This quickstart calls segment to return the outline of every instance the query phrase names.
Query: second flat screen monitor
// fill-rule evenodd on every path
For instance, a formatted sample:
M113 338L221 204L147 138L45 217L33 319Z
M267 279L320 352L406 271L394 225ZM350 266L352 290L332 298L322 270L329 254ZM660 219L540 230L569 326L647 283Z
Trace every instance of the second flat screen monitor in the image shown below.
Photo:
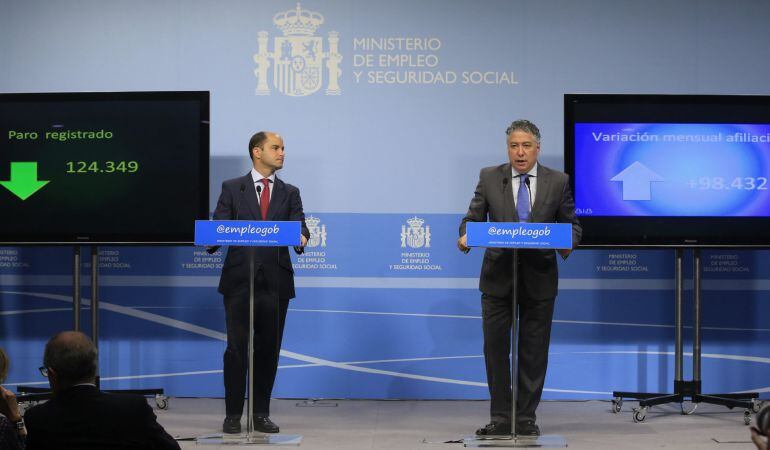
M741 246L762 247L770 244L770 97L760 96L574 95L567 95L565 99L565 164L573 184L576 212L584 226L584 244L600 246Z

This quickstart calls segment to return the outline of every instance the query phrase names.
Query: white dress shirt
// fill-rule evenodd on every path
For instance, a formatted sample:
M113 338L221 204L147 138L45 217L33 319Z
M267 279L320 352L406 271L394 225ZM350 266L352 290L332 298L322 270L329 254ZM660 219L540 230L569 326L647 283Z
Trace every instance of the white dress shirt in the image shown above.
M266 177L264 177L258 172L253 167L251 171L251 175L253 182L253 186L257 195L257 199L259 204L261 201L260 195L256 188L263 185L261 180ZM275 181L275 173L274 173L268 177L270 189L269 190L270 199L272 199L274 183Z

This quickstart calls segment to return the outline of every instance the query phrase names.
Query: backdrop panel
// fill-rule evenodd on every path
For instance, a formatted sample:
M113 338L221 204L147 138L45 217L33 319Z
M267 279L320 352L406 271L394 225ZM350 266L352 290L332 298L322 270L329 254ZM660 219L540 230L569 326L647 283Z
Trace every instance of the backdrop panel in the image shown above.
M540 126L543 136L541 163L562 169L564 92L767 94L770 3L759 0L654 2L489 0L483 2L452 0L392 1L308 0L299 4L280 0L56 2L0 0L0 89L4 92L157 90L211 90L211 208L223 180L248 172L247 139L260 128L284 134L287 150L286 167L278 176L300 187L313 232L312 248L295 262L299 295L291 303L276 395L287 397L486 398L477 282L482 252L463 255L454 250L458 224L472 195L480 168L506 161L504 128L515 118L529 118ZM222 396L221 354L224 349L224 317L216 285L223 256L191 248L101 248L102 314L101 367L106 387L164 386L172 396ZM560 265L561 279L545 398L607 398L612 390L670 391L673 369L673 251L579 251ZM770 390L769 298L770 278L766 251L704 251L704 391ZM71 324L71 248L0 248L0 341L14 360L8 383L44 382L37 372L46 338Z

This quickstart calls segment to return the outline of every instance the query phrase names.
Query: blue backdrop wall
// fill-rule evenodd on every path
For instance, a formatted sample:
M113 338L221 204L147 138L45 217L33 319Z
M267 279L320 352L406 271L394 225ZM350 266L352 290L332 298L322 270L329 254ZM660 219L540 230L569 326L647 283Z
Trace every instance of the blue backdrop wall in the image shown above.
M275 395L281 397L486 398L477 284L481 253L461 254L455 250L456 228L469 202L480 168L506 161L504 128L514 119L526 117L538 124L543 134L541 163L562 169L564 92L768 94L770 3L761 0L728 2L703 0L631 2L400 0L386 2L341 0L272 1L0 1L0 91L7 92L162 90L211 90L211 209L222 180L247 173L247 140L258 129L276 130L285 136L287 160L280 177L300 187L314 238L306 255L294 259L299 294L291 304ZM221 355L224 349L224 316L216 285L223 257L193 248L101 247L101 374L107 387L163 386L174 396L222 396ZM670 391L673 377L673 251L579 250L562 265L545 398L606 398L613 389ZM704 391L770 390L770 274L766 251L704 251ZM45 383L37 372L46 339L71 325L71 248L0 248L0 342L14 360L8 384ZM417 243L408 237L418 228L431 238ZM291 22L298 9L303 23Z

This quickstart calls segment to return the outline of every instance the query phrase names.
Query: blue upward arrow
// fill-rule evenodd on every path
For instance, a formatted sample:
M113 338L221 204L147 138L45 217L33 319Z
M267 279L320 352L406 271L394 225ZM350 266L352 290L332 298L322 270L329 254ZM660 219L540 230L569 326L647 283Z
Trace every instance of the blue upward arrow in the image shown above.
M611 181L619 181L623 183L623 200L651 200L651 182L659 182L664 181L664 179L641 163L637 161L633 163L610 180Z

